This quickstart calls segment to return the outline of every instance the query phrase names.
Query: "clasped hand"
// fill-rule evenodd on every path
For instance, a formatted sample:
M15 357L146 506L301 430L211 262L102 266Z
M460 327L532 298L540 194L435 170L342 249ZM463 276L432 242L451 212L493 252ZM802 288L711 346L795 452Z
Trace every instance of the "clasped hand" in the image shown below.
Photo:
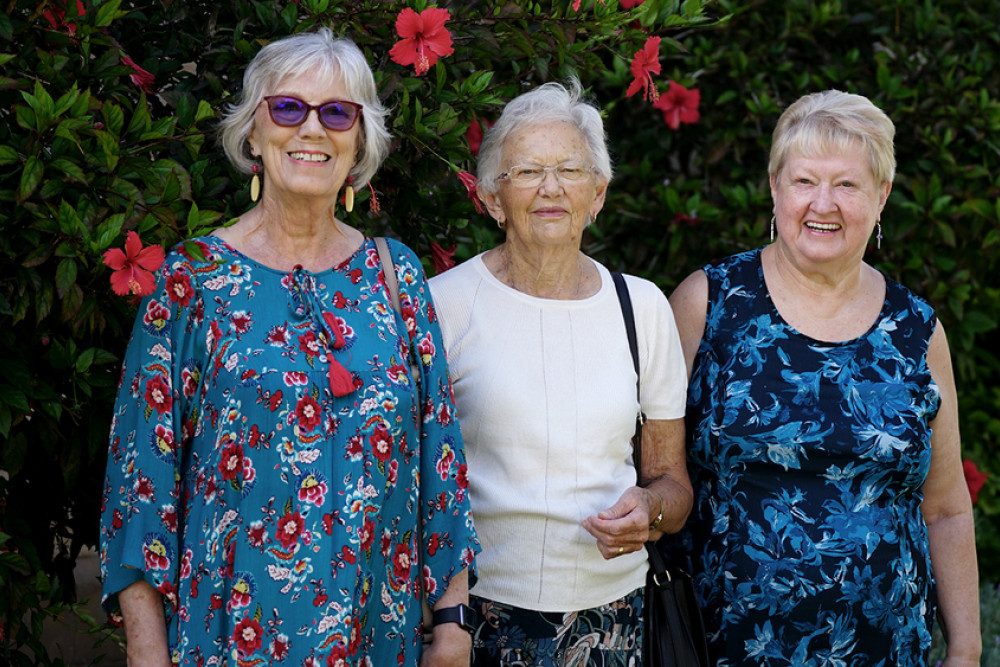
M650 516L647 498L648 490L633 486L626 490L613 505L594 516L587 517L581 524L596 539L599 550L606 560L643 549L649 535Z

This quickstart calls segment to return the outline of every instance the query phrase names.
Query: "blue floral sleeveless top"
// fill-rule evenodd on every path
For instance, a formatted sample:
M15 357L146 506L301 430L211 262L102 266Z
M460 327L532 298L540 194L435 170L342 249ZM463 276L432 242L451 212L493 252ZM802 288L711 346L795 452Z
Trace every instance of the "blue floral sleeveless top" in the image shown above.
M705 268L710 284L706 328L694 365L688 400L690 467L696 491L695 509L683 537L704 609L711 651L719 666L925 666L935 608L927 529L921 514L922 486L931 461L930 425L941 399L925 358L936 318L930 305L887 277L885 302L877 321L862 337L846 342L822 342L799 333L782 319L766 290L759 249L734 256Z

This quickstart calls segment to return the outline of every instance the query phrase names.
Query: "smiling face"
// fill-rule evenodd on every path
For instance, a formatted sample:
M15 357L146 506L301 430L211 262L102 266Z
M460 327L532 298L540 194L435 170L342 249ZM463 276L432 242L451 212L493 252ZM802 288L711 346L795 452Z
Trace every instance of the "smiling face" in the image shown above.
M603 178L596 174L576 182L560 181L550 169L539 186L520 188L506 179L498 182L499 188L495 194L480 190L480 194L494 218L506 222L507 242L533 245L571 245L576 248L580 247L583 231L590 219L596 216L603 206L606 188ZM573 125L565 122L557 122L529 126L512 133L505 142L501 154L501 171L505 172L512 167L529 163L547 167L570 161L581 161L589 165L593 161L583 136Z
M264 198L280 205L283 199L289 197L305 197L329 200L330 207L335 204L340 190L354 162L358 150L361 127L360 119L349 131L328 130L320 123L317 110L310 111L302 124L296 127L281 127L271 120L266 102L262 102L256 110L253 128L248 138L253 155L260 157L263 164ZM316 77L306 74L283 81L267 94L293 96L313 105L319 105L331 100L349 100L345 88L338 78L332 81L319 81Z
M777 243L800 260L813 263L861 261L870 236L891 190L891 183L877 184L871 171L867 153L859 144L844 151L823 156L808 157L792 152L780 172L771 177L771 190L778 236Z

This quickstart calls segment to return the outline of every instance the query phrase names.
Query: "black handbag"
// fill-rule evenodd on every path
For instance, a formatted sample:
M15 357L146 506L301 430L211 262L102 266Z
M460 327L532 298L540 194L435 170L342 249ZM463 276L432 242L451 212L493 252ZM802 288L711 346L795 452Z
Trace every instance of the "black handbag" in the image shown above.
M643 662L645 667L708 667L709 663L704 627L691 576L681 568L668 564L654 542L645 543L650 565L645 586ZM639 365L634 315L628 290L623 275L614 271L612 274L624 318L629 345L637 379L637 397L639 393ZM640 408L633 438L633 455L637 476L637 483L641 484L642 430L645 417Z

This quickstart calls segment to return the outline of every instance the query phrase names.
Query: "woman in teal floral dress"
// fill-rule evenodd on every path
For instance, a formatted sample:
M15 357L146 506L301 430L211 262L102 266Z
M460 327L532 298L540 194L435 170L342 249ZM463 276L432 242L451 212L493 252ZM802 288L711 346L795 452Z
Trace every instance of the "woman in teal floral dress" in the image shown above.
M469 510L465 458L438 328L420 262L406 247L392 241L390 250L400 288L402 315L394 311L375 243L335 217L341 189L349 173L356 188L366 184L388 149L388 139L372 76L358 47L324 29L265 46L247 71L242 100L224 120L223 141L236 166L263 178L263 198L232 225L178 246L166 257L154 293L142 302L126 355L114 417L103 504L102 558L105 605L114 618L124 619L130 664L366 666L467 665L472 638L456 622L438 625L428 646L422 643L421 592L438 612L468 602L469 567L478 548ZM409 364L411 347L419 361L419 392Z
M890 191L895 167L892 122L865 97L832 91L805 96L786 110L775 129L769 169L777 237L770 246L729 257L689 276L671 297L691 375L688 399L690 469L696 492L695 506L679 549L687 549L704 607L712 655L717 666L926 666L934 615L940 613L948 638L947 666L977 665L981 651L972 509L961 466L955 387L945 334L930 305L862 260L874 228L881 240L880 216Z

